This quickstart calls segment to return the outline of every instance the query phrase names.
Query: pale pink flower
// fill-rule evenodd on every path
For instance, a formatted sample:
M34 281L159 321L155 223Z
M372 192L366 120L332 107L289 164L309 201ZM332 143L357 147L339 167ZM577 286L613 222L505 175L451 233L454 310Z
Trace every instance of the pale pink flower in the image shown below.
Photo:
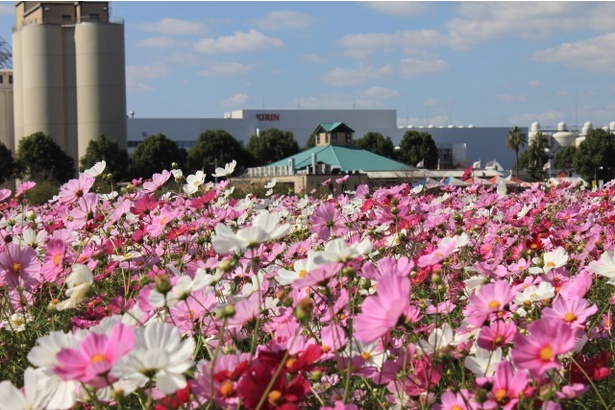
M496 368L496 372L494 377L492 391L493 399L502 409L506 410L513 409L518 402L528 384L528 374L523 370L513 371L512 365L507 361L501 361Z
M6 189L0 189L0 202L3 201L11 196L12 192L10 189Z
M60 189L58 196L60 203L65 204L70 204L75 202L85 194L89 192L95 182L95 178L87 174L83 173L79 175L78 179L72 179L63 185Z
M506 307L514 298L516 294L511 285L504 281L500 281L482 286L477 293L470 296L468 305L464 313L467 318L469 323L477 327L482 326L484 321L491 315L495 315L500 318L505 312Z
M181 214L181 210L178 208L173 209L168 205L166 203L160 211L159 215L152 217L151 223L146 225L146 230L152 237L156 237L162 233L167 224L176 218Z
M361 312L355 318L354 325L355 337L362 342L371 342L378 339L397 326L400 319L405 320L403 314L409 304L410 284L409 278L391 274L389 274L380 278L377 283L377 294L366 298L362 305Z
M162 173L157 173L153 174L151 181L147 181L143 183L143 189L145 192L152 193L156 192L159 189L170 179L171 173L167 170L163 170Z
M551 307L544 308L542 312L542 317L557 320L563 321L572 327L578 329L583 329L587 319L598 311L598 308L595 304L590 306L587 300L580 297L570 298L570 299L560 296L558 296L554 301Z
M14 243L8 243L3 251L0 251L0 285L6 284L11 290L19 286L29 291L33 289L35 285L41 281L41 265L38 260L36 251L32 247L26 246L24 247Z
M575 332L569 325L562 321L556 320L550 320L545 318L531 323L528 327L530 336L523 336L519 333L515 336L511 353L512 359L514 363L518 368L528 370L533 377L542 378L549 369L556 369L561 367L561 363L557 360L557 356L563 354L571 352L575 346Z
M50 240L47 245L47 249L41 271L44 278L47 282L54 282L64 270L63 263L66 246L63 240L55 238Z
M57 363L53 371L65 380L77 380L81 382L88 383L96 387L103 387L108 385L111 380L108 378L110 370L119 359L132 349L135 341L132 327L117 322L108 335L96 333L91 333L85 336L77 349L65 348L59 351L57 355Z

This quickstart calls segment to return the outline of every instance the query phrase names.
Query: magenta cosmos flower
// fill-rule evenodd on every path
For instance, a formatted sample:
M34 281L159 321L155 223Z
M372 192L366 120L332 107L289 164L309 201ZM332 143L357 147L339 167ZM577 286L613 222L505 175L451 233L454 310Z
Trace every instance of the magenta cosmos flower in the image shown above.
M27 290L31 290L41 279L41 265L38 260L36 252L32 247L19 245L14 243L8 243L4 251L0 252L0 285L6 284L11 290L19 286Z
M557 358L558 355L564 354L572 351L575 345L575 332L568 324L562 321L543 318L541 320L531 323L528 327L529 333L529 337L523 336L519 333L515 336L511 355L514 363L518 368L528 370L533 377L542 377L550 369L562 367Z
M366 298L362 305L362 312L355 317L354 328L355 336L358 341L368 343L374 341L396 327L400 318L408 306L408 302L410 291L410 279L393 274L387 274L379 279L377 283L377 295Z

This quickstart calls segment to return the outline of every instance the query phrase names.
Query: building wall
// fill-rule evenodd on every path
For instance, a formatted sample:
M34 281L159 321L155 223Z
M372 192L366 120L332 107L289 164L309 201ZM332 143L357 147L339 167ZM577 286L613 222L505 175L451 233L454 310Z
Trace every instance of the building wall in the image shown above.
M371 131L390 137L394 144L398 145L408 129L397 127L397 116L395 110L241 110L227 113L223 119L194 119L132 118L128 119L129 153L133 150L137 143L148 136L160 133L177 142L182 147L189 149L203 131L223 129L245 145L251 136L262 130L273 128L292 132L301 147L322 122L344 122L355 130L354 136L356 140ZM454 157L453 162L464 168L480 159L483 164L495 158L505 169L513 169L515 161L514 152L506 147L505 143L509 127L486 127L456 128L414 128L414 130L430 132L436 144L451 149ZM523 132L527 133L527 128L522 128Z

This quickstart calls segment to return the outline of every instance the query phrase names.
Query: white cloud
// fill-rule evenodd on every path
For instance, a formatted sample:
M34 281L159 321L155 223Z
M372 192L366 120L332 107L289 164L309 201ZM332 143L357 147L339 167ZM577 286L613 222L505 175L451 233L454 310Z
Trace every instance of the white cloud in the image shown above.
M378 12L395 16L399 16L410 17L419 15L432 10L431 6L428 2L408 1L369 1L363 3L365 6Z
M446 61L441 59L433 58L420 59L414 58L401 59L400 68L400 73L407 76L412 76L424 74L436 73L448 70L451 65Z
M171 71L165 64L159 62L151 65L131 65L126 67L126 84L128 92L149 92L155 89L150 85L145 83L144 80L153 80L170 75Z
M153 48L159 48L163 49L172 48L176 46L176 42L173 38L169 37L153 37L147 38L134 42L136 47Z
M552 127L565 118L565 114L560 111L553 110L551 111L547 111L540 113L525 113L516 115L511 118L511 124L530 124L534 122L539 122L544 130L548 127Z
M308 62L320 64L326 62L327 60L320 56L316 54L305 54L300 57L303 59L303 60Z
M231 76L244 73L250 71L254 69L253 65L244 64L236 62L215 62L207 65L207 68L204 70L199 72L200 75L207 76Z
M560 46L536 52L530 57L535 60L554 63L560 63L570 67L583 69L589 71L607 72L611 73L615 72L615 32L602 35L586 40L561 44Z
M461 2L457 8L459 16L448 21L445 26L448 31L450 45L455 48L460 49L468 48L474 45L511 37L517 37L535 39L543 39L557 31L575 31L585 29L589 21L587 14L588 3L574 2Z
M192 21L170 18L165 18L157 22L150 22L141 24L139 27L143 32L152 32L167 35L196 35L201 34L207 31L206 27L203 22L196 21Z
M346 35L337 41L338 45L346 50L346 55L361 57L369 54L375 51L395 51L400 48L428 48L440 46L446 44L446 37L434 30L430 29L424 29L422 30L407 31L392 33L375 33L353 34Z
M523 102L527 100L527 96L523 94L517 95L506 94L500 93L501 94L496 94L496 98L501 101L514 102Z
M313 25L316 20L313 16L305 13L290 11L274 11L267 13L265 17L254 22L257 26L263 29L268 30L295 29L304 28Z
M243 93L237 93L222 101L222 106L227 107L236 107L243 106L246 102L248 98L248 95Z
M538 88L543 86L545 84L542 81L538 80L534 80L529 82L529 86L533 88Z
M398 96L399 92L395 90L385 87L375 87L377 86L369 88L364 92L367 97L379 99L386 99Z
M386 65L380 68L368 67L361 67L358 69L348 69L336 68L332 71L325 74L324 79L327 84L335 86L347 86L360 84L364 83L368 80L373 80L378 79L385 75L388 75L392 73L392 66Z
M283 43L281 40L267 36L255 30L251 30L246 33L236 31L233 35L220 37L216 39L212 38L205 38L198 41L194 47L196 51L204 53L236 53L261 50L271 48L282 47Z

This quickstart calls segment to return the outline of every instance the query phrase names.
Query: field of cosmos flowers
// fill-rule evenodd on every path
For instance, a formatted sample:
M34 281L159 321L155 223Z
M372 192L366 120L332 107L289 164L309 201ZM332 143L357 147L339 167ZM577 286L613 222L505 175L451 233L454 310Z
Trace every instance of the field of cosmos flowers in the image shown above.
M136 408L155 409L355 409L362 408L507 409L614 408L612 312L615 300L615 184L592 190L580 186L536 184L516 193L479 185L464 188L446 187L423 190L405 184L372 190L362 185L352 192L253 195L234 192L231 164L216 171L221 183L206 182L203 173L185 176L179 170L165 171L146 181L135 181L125 193L103 193L104 162L62 186L58 195L44 205L29 205L25 194L34 183L22 182L16 191L0 191L0 409Z

